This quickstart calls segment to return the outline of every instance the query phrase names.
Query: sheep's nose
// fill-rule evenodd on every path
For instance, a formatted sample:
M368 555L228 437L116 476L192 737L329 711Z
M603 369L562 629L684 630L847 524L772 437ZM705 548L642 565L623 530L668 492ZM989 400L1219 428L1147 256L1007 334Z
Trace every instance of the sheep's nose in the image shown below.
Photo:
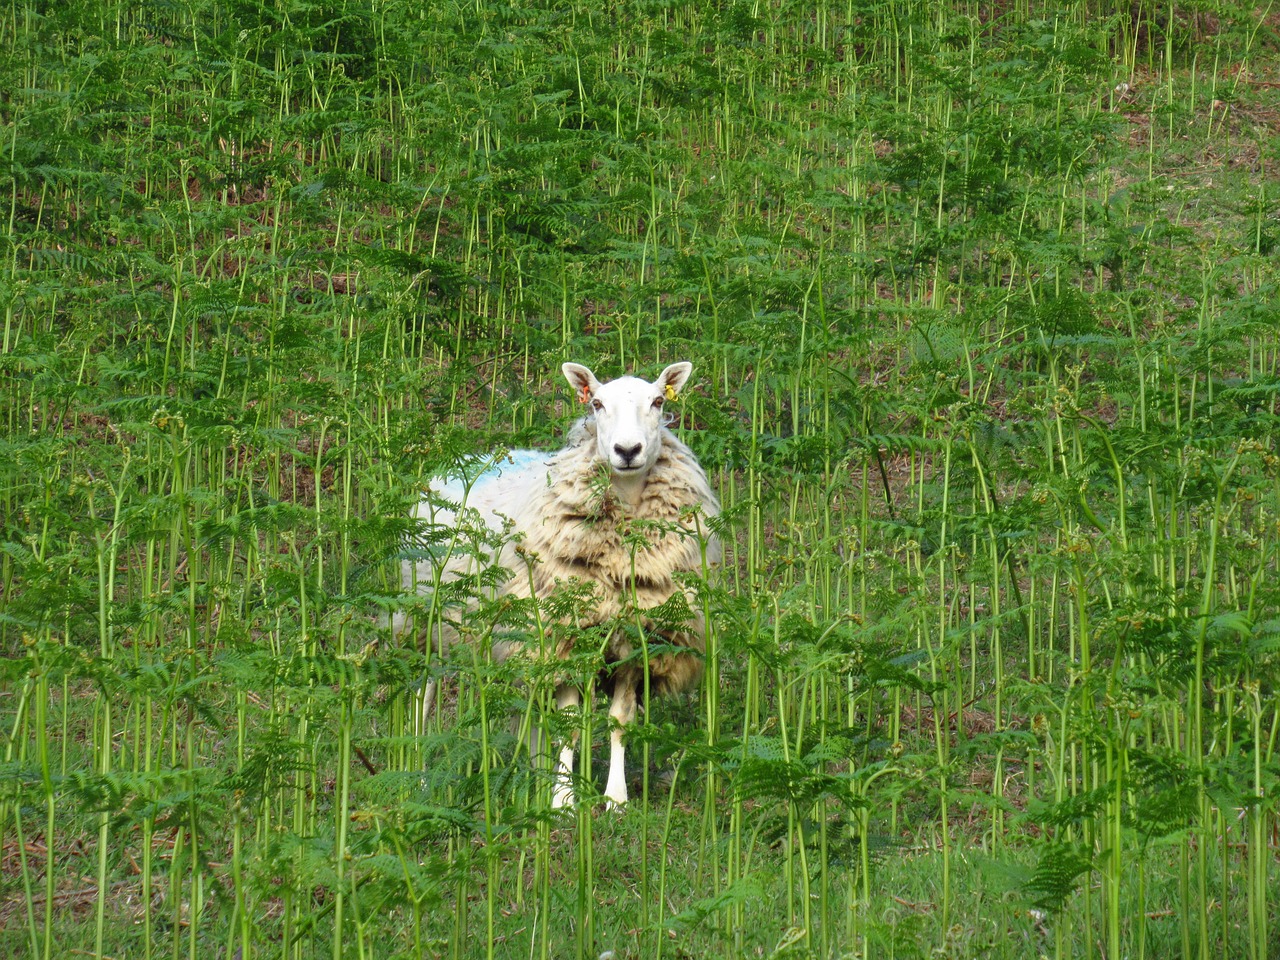
M630 465L635 458L639 455L642 449L642 443L637 443L629 447L625 447L621 444L615 443L614 448L615 453L621 458L624 464Z

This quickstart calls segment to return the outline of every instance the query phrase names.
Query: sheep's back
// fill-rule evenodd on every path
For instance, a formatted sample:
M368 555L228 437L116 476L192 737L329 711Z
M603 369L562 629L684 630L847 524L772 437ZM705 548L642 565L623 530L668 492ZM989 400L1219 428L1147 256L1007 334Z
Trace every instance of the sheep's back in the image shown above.
M451 528L457 525L460 513L474 511L489 530L498 533L503 531L508 520L520 512L520 505L540 485L545 485L550 454L536 450L514 450L501 460L475 459L462 465L460 472L431 490L441 499L458 505L458 509L436 503L428 497L420 501L414 512L415 517L440 527ZM420 561L413 567L406 566L404 573L405 588L412 588L411 578L416 578L418 584L433 582L434 568L438 563L442 579L446 580L474 572L479 562L469 551L455 548L449 555ZM507 548L505 543L500 550L485 557L488 562L501 562Z

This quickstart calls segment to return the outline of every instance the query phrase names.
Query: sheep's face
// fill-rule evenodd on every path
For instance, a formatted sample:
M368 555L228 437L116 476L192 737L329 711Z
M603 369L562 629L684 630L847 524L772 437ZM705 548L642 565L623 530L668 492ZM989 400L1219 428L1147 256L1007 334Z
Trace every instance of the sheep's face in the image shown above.
M692 365L686 361L667 367L655 382L651 383L635 377L623 377L601 385L589 369L579 364L565 363L561 369L582 402L587 403L596 428L597 454L600 460L609 464L614 484L639 485L657 460L661 446L664 421L663 405L678 393L690 376Z

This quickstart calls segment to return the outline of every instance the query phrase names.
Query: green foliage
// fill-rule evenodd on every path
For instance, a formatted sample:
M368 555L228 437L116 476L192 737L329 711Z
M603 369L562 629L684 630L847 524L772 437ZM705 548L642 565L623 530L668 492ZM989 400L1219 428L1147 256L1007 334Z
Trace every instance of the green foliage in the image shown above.
M1089 855L1067 845L1054 844L1044 849L1027 885L1027 892L1035 896L1033 902L1036 907L1048 910L1060 910L1067 898L1076 890L1079 877L1091 870L1092 862Z
M493 956L942 956L1125 955L1266 956L1275 936L1277 743L1280 358L1269 88L1259 81L1277 48L1268 16L1230 4L927 5L913 2L545 5L200 0L187 4L22 1L0 11L0 189L8 214L0 245L0 697L7 706L0 786L0 954L132 956ZM493 640L539 642L590 599L569 588L543 606L495 598L500 569L415 595L400 589L398 563L485 549L487 534L408 520L430 479L493 449L555 445L578 412L556 372L571 357L613 374L691 358L696 380L669 410L722 492L725 565L689 588L709 628L705 684L692 698L653 702L628 737L636 800L626 812L552 814L552 758L570 735L597 749L578 792L595 797L609 725L598 711L554 712L550 690L564 674L607 689L601 631L584 631L569 662L490 661ZM446 621L475 642L424 651L411 639ZM424 722L415 702L429 679L441 681L440 710ZM682 596L650 619L673 627L689 615Z

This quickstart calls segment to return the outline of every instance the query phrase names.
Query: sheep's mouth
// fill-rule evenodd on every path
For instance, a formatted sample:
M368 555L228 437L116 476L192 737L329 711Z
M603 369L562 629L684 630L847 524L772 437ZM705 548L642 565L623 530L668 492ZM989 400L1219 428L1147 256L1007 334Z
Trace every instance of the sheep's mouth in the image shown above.
M647 464L638 461L627 463L623 463L613 462L613 469L614 473L622 475L641 473L646 469Z

